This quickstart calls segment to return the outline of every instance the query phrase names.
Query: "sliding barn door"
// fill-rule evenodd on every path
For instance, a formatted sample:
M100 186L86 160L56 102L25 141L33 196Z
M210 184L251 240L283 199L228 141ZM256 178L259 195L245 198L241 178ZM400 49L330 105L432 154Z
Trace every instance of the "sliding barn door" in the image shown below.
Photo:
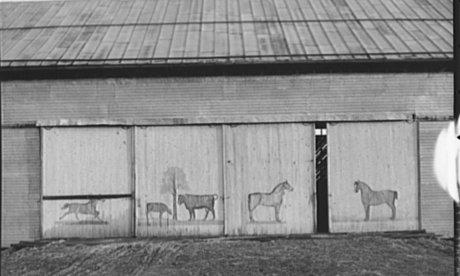
M221 143L222 137L222 128L217 126L167 126L163 127L136 127L136 221L137 236L178 236L221 235L223 231L223 220L222 149Z
M334 123L328 124L328 163L329 186L330 228L331 232L353 232L376 231L411 230L418 229L418 189L416 123L408 122L361 122L359 123ZM365 205L369 205L369 219L365 220L366 216ZM395 216L392 220L392 206L394 201ZM357 184L357 192L355 192L355 181L366 184Z
M42 129L42 140L43 182L42 229L44 238L71 237L109 237L132 236L132 207L131 195L132 191L131 154L131 144L130 131L126 129L113 127L76 127L74 128L60 128Z
M232 235L247 234L251 235L262 234L281 234L310 233L314 231L314 133L314 127L310 124L256 124L252 125L224 126L225 199L226 234Z

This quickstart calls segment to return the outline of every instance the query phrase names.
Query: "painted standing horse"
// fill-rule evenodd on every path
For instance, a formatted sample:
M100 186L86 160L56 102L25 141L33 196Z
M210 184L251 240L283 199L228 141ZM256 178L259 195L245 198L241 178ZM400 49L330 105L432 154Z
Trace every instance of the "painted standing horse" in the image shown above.
M354 189L357 194L361 190L361 199L364 209L365 213L365 217L364 221L368 221L370 213L370 206L375 206L383 204L387 204L391 208L392 212L391 220L394 220L396 215L395 201L398 197L397 191L389 190L374 191L363 181L358 180L354 182Z
M286 190L289 191L293 191L293 189L288 182L287 180L276 185L273 190L269 193L252 193L248 195L248 205L250 221L253 222L254 220L253 216L253 212L255 208L261 205L263 206L274 207L276 220L277 222L281 222L279 216L280 208L282 204L284 195Z
M77 219L78 221L79 219L78 214L91 215L92 215L99 220L102 221L99 217L99 211L96 210L97 203L100 201L105 201L103 200L95 199L91 199L86 203L67 203L63 205L61 209L64 210L64 209L68 209L66 213L62 215L59 219L60 220L66 216L73 213Z

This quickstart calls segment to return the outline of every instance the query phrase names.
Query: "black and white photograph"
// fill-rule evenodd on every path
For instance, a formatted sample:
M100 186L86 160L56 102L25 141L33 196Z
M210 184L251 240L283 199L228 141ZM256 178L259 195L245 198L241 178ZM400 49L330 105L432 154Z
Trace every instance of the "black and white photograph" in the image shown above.
M1 190L1 275L460 275L460 123L460 0L0 0Z

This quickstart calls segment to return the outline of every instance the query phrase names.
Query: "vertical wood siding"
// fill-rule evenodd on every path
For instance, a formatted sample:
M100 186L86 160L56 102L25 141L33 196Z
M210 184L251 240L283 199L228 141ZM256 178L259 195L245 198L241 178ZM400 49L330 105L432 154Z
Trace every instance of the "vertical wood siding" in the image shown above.
M417 149L416 130L415 123L403 122L376 122L374 123L348 123L328 124L328 143L330 211L330 232L339 232L387 231L394 230L413 230L419 228L418 215L418 204ZM354 182L358 179L365 182L375 191L384 190L396 190L398 194L396 202L396 220L390 220L392 210L385 204L370 207L370 221L364 221L365 214L360 194L354 192Z
M34 240L40 238L40 137L38 128L23 128L21 129L2 129L2 176L1 185L2 189L1 194L1 246L4 247L16 242Z
M427 231L446 236L453 237L454 233L454 220L453 222L454 213L453 202L446 192L440 188L437 182L433 167L434 151L437 138L442 129L448 127L448 122L420 122L419 124L420 178L421 206L421 227Z
M198 235L219 235L223 233L223 222L224 218L223 203L222 163L222 128L215 126L182 126L178 127L137 127L135 132L136 150L136 213L137 223L136 227L138 236L155 236L160 235L164 236L175 235L189 236ZM200 208L195 211L196 219L189 222L190 216L185 204L177 204L177 220L173 219L173 211L172 178L175 181L178 195L191 194L212 197L216 217L213 221L211 212L205 221L205 209ZM159 212L150 212L149 217L149 225L147 225L146 208L147 203L162 203L170 210L171 214L163 213L161 225L159 219Z
M129 133L126 129L118 128L105 128L59 128L43 129L43 175L44 179L43 196L69 195L98 194L123 194L131 193L131 176L129 142Z
M66 214L70 208L65 208L67 204L86 204L90 200L44 200L42 212L43 216L42 222L43 238L94 238L123 237L130 236L131 231L132 209L132 202L130 198L122 198L118 199L112 199L98 200L95 206L100 220L91 214L87 214L77 213L78 220L74 212Z
M98 128L62 128L42 129L43 145L42 155L43 163L43 196L75 196L131 194L133 186L131 172L131 141L129 131L125 129L113 127L102 127ZM132 202L130 198L107 199L94 202L94 210L99 212L98 216L88 207L75 204L84 204L90 202L87 200L43 200L43 213L42 231L44 238L65 237L99 237L130 236L132 224ZM91 210L85 216L85 211L78 211L76 217L71 208L82 210ZM64 216L67 212L71 213Z
M225 126L224 131L225 188L226 224L225 232L230 235L249 234L281 234L310 233L314 231L314 201L311 197L314 193L314 128L309 124L262 124L258 125L240 125L233 127ZM275 221L275 212L273 207L259 206L253 211L255 222L250 222L248 207L248 194L253 193L270 193L277 184L286 180L293 187L294 191L286 191L282 202L280 214L281 223Z

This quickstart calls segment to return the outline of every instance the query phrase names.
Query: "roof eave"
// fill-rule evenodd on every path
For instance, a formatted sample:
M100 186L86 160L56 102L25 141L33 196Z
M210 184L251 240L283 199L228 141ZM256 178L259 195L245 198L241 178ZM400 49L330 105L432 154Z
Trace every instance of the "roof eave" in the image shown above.
M64 79L95 78L134 78L157 77L185 77L230 76L283 75L326 73L398 73L437 72L454 72L454 59L439 58L441 59L416 59L394 60L357 60L303 61L284 61L265 63L198 63L176 64L133 64L89 65L49 66L0 67L0 80Z

